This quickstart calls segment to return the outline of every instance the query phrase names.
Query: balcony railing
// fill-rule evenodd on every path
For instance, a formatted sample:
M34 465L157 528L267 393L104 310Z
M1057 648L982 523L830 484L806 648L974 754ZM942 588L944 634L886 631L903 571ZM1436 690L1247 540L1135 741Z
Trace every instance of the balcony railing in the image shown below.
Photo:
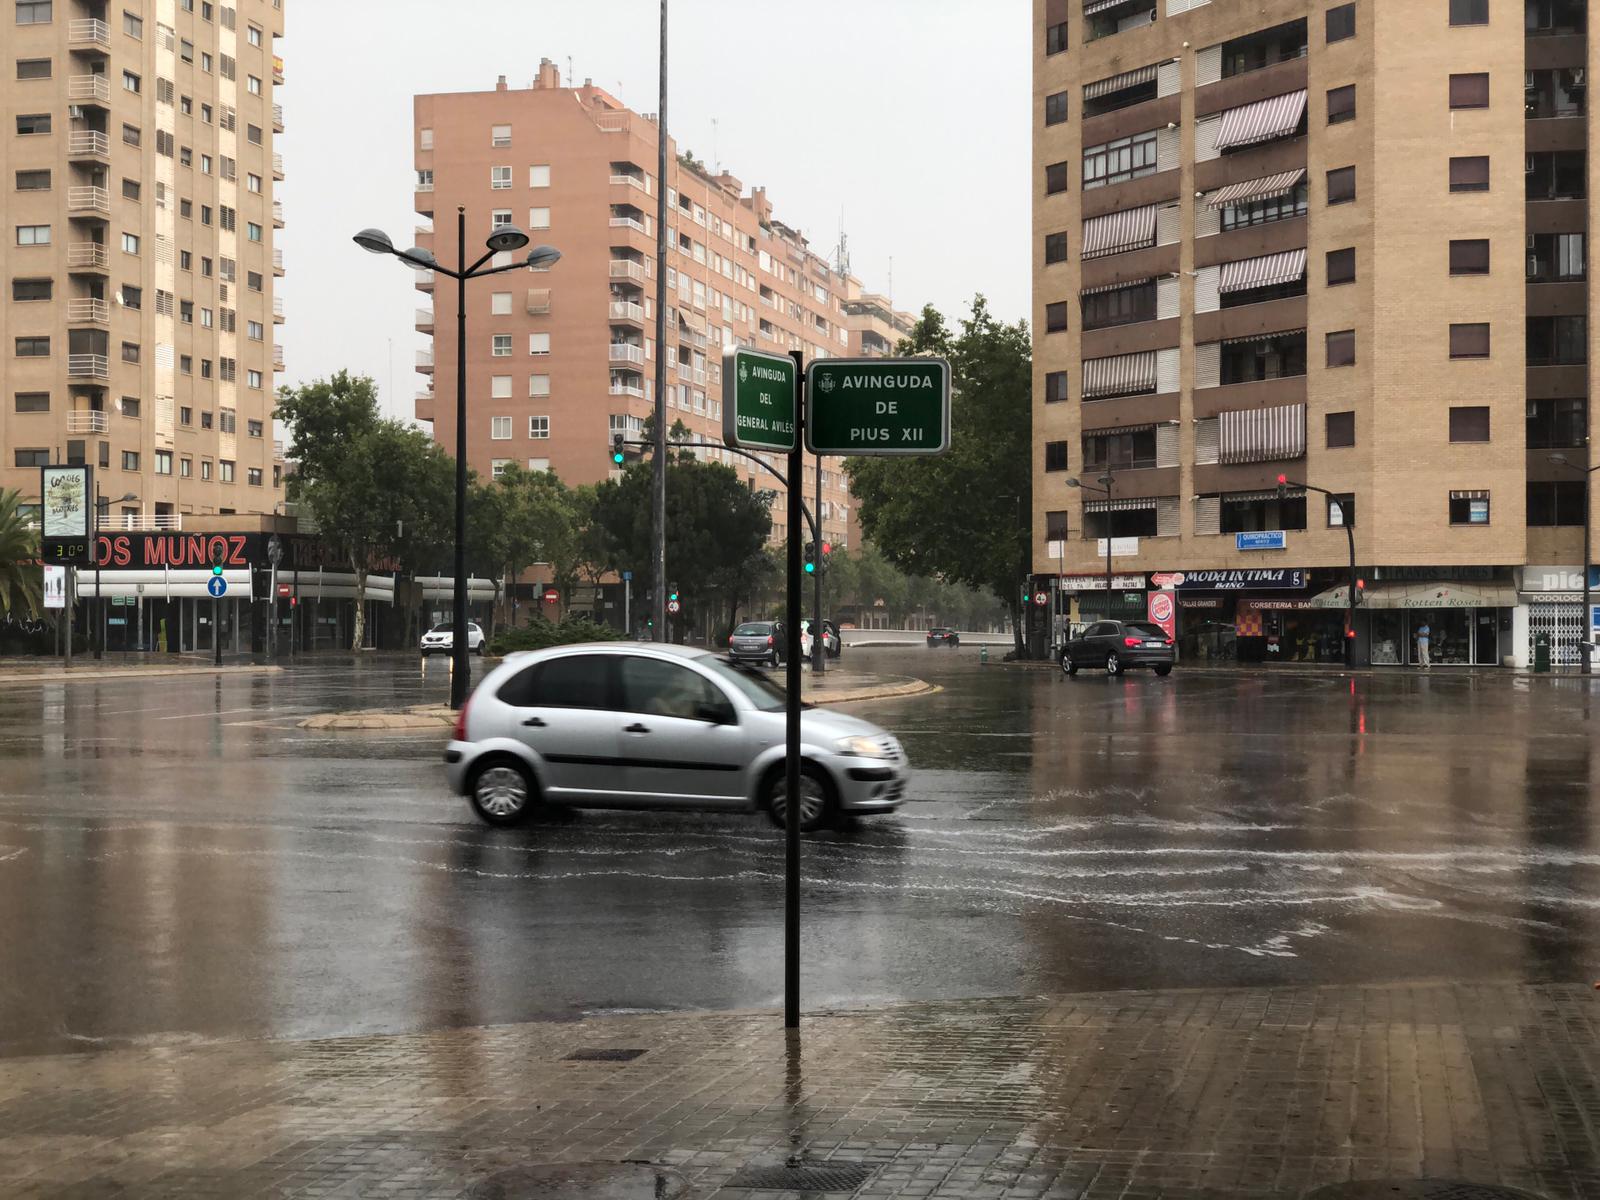
M276 152L272 157L272 171L275 179L280 180L284 178L284 162L282 154Z
M101 530L159 531L182 531L182 514L140 514L116 514L102 515L97 518L97 528Z
M612 260L609 267L609 274L611 278L616 279L624 278L644 282L647 278L642 264L624 260Z
M88 74L69 77L67 97L71 100L97 100L107 104L110 99L110 86L108 77L103 74Z
M611 228L619 228L624 227L633 229L643 234L647 234L648 230L643 222L635 218L623 216L611 218L609 223Z
M284 113L282 105L278 104L272 105L272 121L275 132L284 132Z
M273 457L274 461L283 461L285 456L285 442L281 439L273 439Z
M108 268L108 257L106 247L98 243L90 242L88 243L72 243L68 249L68 266L72 269L93 269L104 270Z
M416 353L416 369L420 371L431 372L434 368L434 355L432 351L426 350L418 350Z
M273 74L275 83L282 83L284 80L284 60L279 56L273 56Z
M626 320L640 323L644 322L644 309L640 304L622 301L611 301L609 311L611 320Z
M285 270L283 250L274 248L272 256L273 267L275 274L283 274Z
M275 200L272 205L272 218L276 228L283 228L285 224L284 208L282 202Z
M72 434L105 434L108 429L107 414L101 411L84 410L69 413L67 433Z
M86 323L109 324L109 304L105 299L89 298L72 298L68 300L67 315L69 323Z
M106 22L93 18L82 18L72 20L69 25L69 43L75 47L87 45L110 49L110 28Z
M642 177L626 174L609 176L610 184L630 186L641 191L648 191L645 181Z
M275 322L282 322L285 318L285 302L283 296L274 296L272 308Z
M435 283L435 274L431 270L417 269L415 273L415 286L424 291L433 291Z
M108 378L108 357L104 354L85 353L81 354L68 354L68 377L82 378L103 379Z
M415 328L419 330L431 330L434 326L434 313L431 309L417 308L415 312Z
M609 361L613 363L619 363L642 364L645 360L644 349L640 346L624 344L612 344L609 348Z
M110 211L109 194L106 188L91 185L69 186L68 193L68 207L71 212L92 211L109 216Z
M109 157L110 142L107 134L96 130L70 130L68 136L68 153L70 157L78 157L89 156L103 158Z
M280 344L274 344L273 349L273 360L274 368L280 371L284 370L285 366L284 347Z
M645 395L642 385L629 384L613 382L609 389L609 394L615 396L627 396L641 398Z
M594 114L594 121L597 128L603 133L620 132L627 132L630 127L630 114L626 112L604 112Z

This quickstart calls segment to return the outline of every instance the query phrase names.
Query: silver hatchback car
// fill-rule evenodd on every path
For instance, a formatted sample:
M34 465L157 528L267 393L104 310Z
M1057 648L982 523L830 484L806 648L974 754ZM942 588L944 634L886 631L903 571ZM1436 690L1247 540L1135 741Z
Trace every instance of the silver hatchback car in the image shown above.
M490 825L515 825L542 801L569 807L763 810L781 826L788 810L783 761L785 734L784 693L760 672L694 648L648 643L592 643L513 655L484 678L461 711L445 756L450 785ZM864 720L826 709L810 708L802 716L803 771L800 803L802 828L814 831L842 816L892 812L904 799L908 775L907 758L895 737Z

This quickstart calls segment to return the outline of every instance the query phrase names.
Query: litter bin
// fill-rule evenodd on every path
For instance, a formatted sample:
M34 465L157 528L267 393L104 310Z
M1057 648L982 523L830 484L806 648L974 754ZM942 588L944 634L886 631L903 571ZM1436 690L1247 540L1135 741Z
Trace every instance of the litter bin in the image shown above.
M1551 668L1551 641L1548 633L1540 632L1535 635L1534 642L1534 651L1533 672L1538 673L1548 673Z

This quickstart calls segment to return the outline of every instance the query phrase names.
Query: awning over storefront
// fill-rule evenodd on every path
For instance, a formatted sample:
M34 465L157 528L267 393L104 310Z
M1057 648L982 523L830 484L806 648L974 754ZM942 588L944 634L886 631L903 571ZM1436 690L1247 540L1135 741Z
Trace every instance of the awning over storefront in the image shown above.
M1297 404L1242 411L1225 411L1219 414L1220 463L1231 464L1271 461L1304 457L1306 450L1306 405Z
M1215 143L1219 150L1248 146L1293 133L1305 112L1308 92L1301 90L1244 105L1223 112Z
M1515 586L1509 583L1474 583L1443 582L1435 584L1421 583L1377 583L1366 588L1361 598L1359 607L1385 610L1411 609L1498 608L1516 607L1518 600ZM1316 595L1312 601L1313 606L1320 608L1348 608L1348 585L1342 585Z
M1157 80L1159 68L1157 64L1153 64L1088 84L1084 88L1084 100L1092 100L1105 95Z
M1154 245L1156 236L1157 206L1152 204L1087 219L1083 225L1082 258L1089 259Z
M1082 398L1089 399L1105 396L1153 390L1157 385L1157 352L1143 351L1132 354L1084 360Z
M1307 249L1300 248L1258 257L1220 264L1218 291L1223 294L1291 283L1305 277Z
M1307 172L1303 168L1270 176L1228 185L1209 195L1205 201L1207 207L1217 209L1274 198L1292 192L1304 179Z

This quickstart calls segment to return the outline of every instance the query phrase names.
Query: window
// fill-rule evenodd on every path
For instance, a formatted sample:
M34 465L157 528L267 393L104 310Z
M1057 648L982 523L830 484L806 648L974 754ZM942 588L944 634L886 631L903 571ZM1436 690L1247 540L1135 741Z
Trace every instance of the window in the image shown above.
M200 426L202 430L208 430L214 427L215 414L210 411L202 411L201 416Z
M1068 397L1068 377L1065 371L1046 372L1044 381L1045 402L1051 402L1067 401Z
M1354 165L1327 171L1327 202L1330 206L1354 201L1356 197L1356 175Z
M141 416L141 403L138 397L122 396L119 402L120 413L125 417L136 419Z
M550 396L550 375L529 375L529 396L534 398Z
M1307 344L1305 331L1278 333L1259 338L1222 344L1220 382L1225 385L1271 379L1304 376L1307 372Z
M1449 355L1452 359L1467 358L1487 358L1490 353L1490 326L1486 323L1459 323L1449 325Z
M1487 275L1490 271L1490 242L1486 239L1452 239L1449 244L1449 271L1451 275Z
M1583 150L1531 152L1525 156L1525 192L1527 200L1580 199L1586 197L1586 156Z
M28 136L35 135L46 135L51 132L52 124L52 116L48 113L40 114L19 114L16 119L16 130L18 135Z
M200 377L204 379L209 379L213 377L213 361L208 358L201 358L201 366ZM210 428L209 421L212 414L203 414L202 424L202 428Z
M551 351L551 336L547 331L529 334L529 355L548 355Z
M260 175L252 173L247 173L247 191L254 194L261 194L263 190L263 181Z
M12 285L12 300L19 302L48 301L52 298L53 281L49 279L14 279Z
M1526 406L1526 444L1528 449L1552 449L1581 447L1587 443L1587 400L1579 398L1529 399Z
M529 230L536 230L549 229L551 225L551 210L547 207L536 207L529 210Z
M154 454L154 474L159 475L165 475L169 476L173 474L173 455L171 451L157 450Z
M1484 25L1488 23L1488 0L1450 0L1449 25L1455 26Z
M1047 265L1063 262L1068 259L1068 238L1065 232L1046 234L1044 248L1044 260Z
M1353 410L1325 413L1325 425L1326 445L1329 449L1351 447L1355 445L1355 414Z
M1571 316L1527 317L1527 338L1526 361L1529 366L1582 364L1587 361L1586 343L1587 337L1585 315Z
M251 438L259 439L263 437L264 431L264 423L260 420L247 420L247 435Z
M141 196L141 183L136 180L124 178L121 187L123 198L138 201Z
M1060 332L1068 329L1068 304L1064 301L1046 303L1045 311L1045 326L1046 332Z
M122 127L122 140L126 145L138 147L142 143L142 132L138 126L124 123ZM184 165L188 165L187 160Z
M1450 491L1449 496L1449 521L1451 525L1488 525L1490 518L1490 500L1488 491Z
M191 427L193 423L193 409L189 406L181 406L178 411L179 422L180 426L187 427Z
M509 190L512 186L512 168L508 166L491 166L491 189L496 190Z
M1525 71L1525 118L1530 119L1564 118L1584 115L1586 111L1586 90L1585 69L1581 67L1565 67Z
M124 450L121 456L121 465L123 470L128 471L138 471L140 468L139 452Z
M264 283L264 278L261 272L247 272L247 288L251 291L260 293L263 289Z
M1331 125L1353 120L1356 116L1356 97L1355 84L1330 89L1327 93L1327 123Z
M432 150L434 147L434 131L430 128L423 128L418 130L419 144L419 149L426 150Z
M125 232L121 236L121 246L124 253L135 255L140 254L140 239L138 235Z
M1147 469L1157 466L1156 434L1153 427L1138 431L1091 434L1085 434L1082 439L1083 470L1108 469Z
M264 340L264 327L263 323L252 320L247 320L247 336L250 340L259 341Z
M1068 442L1064 440L1046 442L1044 448L1045 471L1050 472L1060 472L1068 469Z
M536 189L547 188L551 186L551 167L547 165L532 165L529 169L529 189Z
M1348 3L1330 9L1326 12L1325 21L1326 42L1330 44L1355 37L1356 31L1356 3Z
M50 23L52 19L52 0L18 0L16 7L16 24L21 25Z
M1249 493L1221 494L1221 532L1227 534L1242 532L1289 530L1302 530L1306 528L1306 500L1304 494L1290 496L1280 501L1275 494Z
M1083 103L1083 115L1085 119L1126 108L1158 98L1159 93L1158 80L1154 75L1138 82L1119 85L1112 89L1089 97L1088 92L1102 85L1093 83L1085 89L1086 97Z
M493 416L491 420L491 440L509 440L512 436L512 419L508 416Z
M24 336L15 338L15 353L17 357L50 357L50 338L46 336Z
M1351 494L1346 493L1329 496L1327 506L1327 522L1329 527L1356 526L1356 512L1355 497Z
M204 328L214 328L214 313L212 309L208 307L201 307L200 312L200 325Z
M1082 328L1086 330L1105 328L1156 320L1157 284L1153 279L1123 287L1090 293L1081 297Z
M1585 486L1582 481L1574 480L1557 481L1529 481L1526 485L1526 524L1531 527L1580 527L1584 524Z
M512 225L512 212L509 210L493 210L491 213L491 231L507 226Z
M1486 443L1490 441L1490 408L1486 406L1452 406L1449 411L1449 441L1453 443Z
M512 463L512 460L496 458L491 460L491 477L497 479L501 477Z
M508 292L491 293L491 315L510 315L512 311L512 294Z
M512 355L512 334L494 334L492 338L492 357L508 357Z
M262 469L252 467L247 469L247 485L258 487L262 485Z
M1258 70L1279 63L1305 57L1307 50L1307 21L1303 18L1230 40L1221 46L1222 78L1228 78Z
M1066 540L1069 535L1069 525L1068 512L1064 510L1046 512L1046 539L1053 542Z
M1355 365L1356 359L1355 332L1351 330L1330 332L1326 334L1326 365L1331 368Z
M1525 32L1531 36L1553 35L1582 33L1585 29L1586 0L1525 0Z
M1068 118L1068 93L1063 91L1047 95L1045 99L1045 125L1050 126L1066 122Z
M263 144L263 132L262 127L252 124L247 124L247 141L251 144L259 146Z
M263 229L262 225L254 222L247 222L247 240L253 242L260 243L263 239Z
M250 74L247 78L247 91L249 95L262 96L262 82L260 78Z
M260 28L253 25L247 25L247 41L249 45L260 48L263 44L263 32Z
M125 341L121 343L121 361L131 363L137 363L141 361L141 347L139 343Z
M1356 255L1355 248L1351 247L1326 252L1327 286L1336 286L1354 282L1356 278Z
M497 148L506 148L511 146L512 127L508 125L493 125L491 129L491 146Z
M49 466L51 462L51 452L48 448L42 449L29 449L16 449L14 457L15 466L19 468Z
M1153 131L1086 148L1083 153L1083 175L1082 186L1085 190L1153 174L1157 169L1157 133Z
M1449 105L1451 109L1485 108L1489 107L1489 75L1485 73L1462 73L1449 75Z
M529 416L529 426L528 435L530 439L539 440L547 440L550 436L550 419L548 415Z
M1224 293L1220 296L1220 307L1224 309L1239 307L1280 299L1304 296L1307 292L1306 276L1302 273L1298 278L1285 282L1244 288Z
M252 389L260 390L263 386L263 374L260 370L254 369L247 369L247 386Z
M202 481L210 481L213 477L213 463L209 460L203 459L201 463L201 477Z
M1046 26L1046 55L1053 55L1065 51L1068 47L1068 23L1063 22Z
M141 92L142 83L140 75L123 69L122 76L122 86L125 91L136 94Z
M221 482L227 483L231 483L235 481L235 462L231 460L219 460L219 478Z
M17 246L36 246L49 245L51 241L51 227L47 225L23 225L17 227L16 242Z
M47 169L34 169L16 172L15 181L16 191L48 191L51 187L51 172Z
M15 393L14 400L15 411L19 413L42 413L50 411L50 398L48 392Z
M190 375L193 373L193 356L186 354L179 357L179 369L181 374Z
M189 457L181 457L179 463L179 478L191 478L193 474L193 459Z
M1046 195L1063 193L1067 191L1069 186L1068 173L1069 165L1066 161L1047 165L1045 172L1046 186Z
M18 60L16 64L16 79L21 80L50 79L52 74L52 61L46 57L42 59L28 59Z
M1476 192L1489 190L1489 158L1485 156L1451 157L1449 169L1449 191L1454 192Z
M194 318L194 302L187 300L181 300L179 303L179 318L182 323L187 324L193 324Z

